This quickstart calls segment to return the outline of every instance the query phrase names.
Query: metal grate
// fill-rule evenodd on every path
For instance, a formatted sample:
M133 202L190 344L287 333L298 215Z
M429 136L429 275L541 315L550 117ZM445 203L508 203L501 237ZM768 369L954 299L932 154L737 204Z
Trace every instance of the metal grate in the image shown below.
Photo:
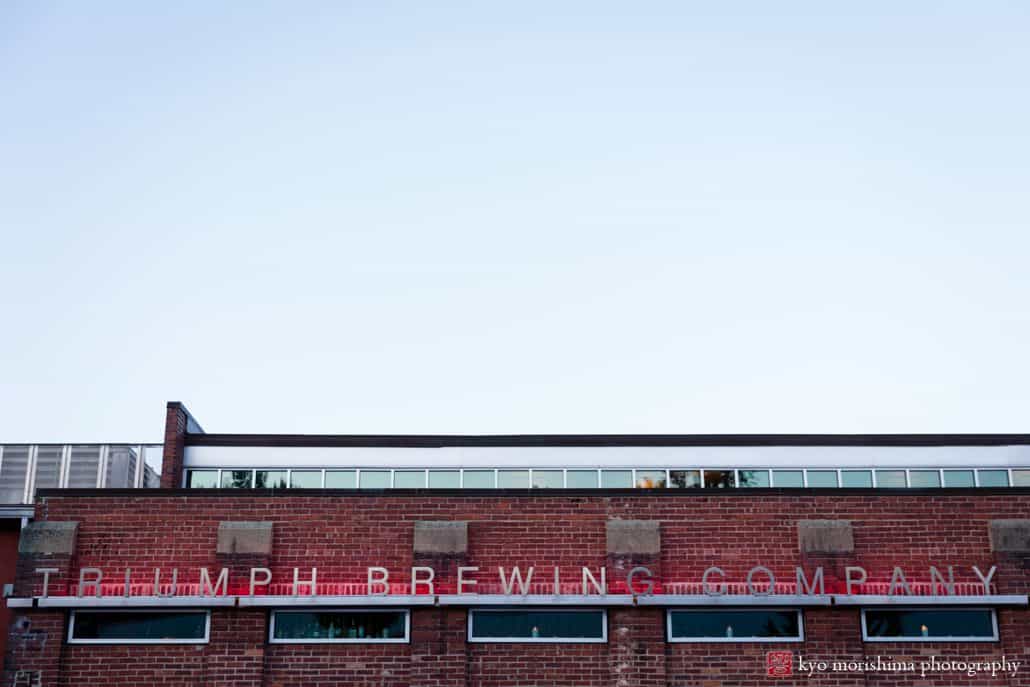
M29 458L29 446L3 446L3 452L0 456L0 504L21 504L25 498L26 481Z
M34 489L49 488L55 488L59 486L61 471L63 450L63 446L40 446L37 448L34 485Z
M137 448L129 446L111 446L108 450L106 465L106 478L104 486L111 488L129 488L135 486L135 479L138 461Z
M73 488L97 488L101 446L73 446L71 450L71 457L69 465L67 486Z

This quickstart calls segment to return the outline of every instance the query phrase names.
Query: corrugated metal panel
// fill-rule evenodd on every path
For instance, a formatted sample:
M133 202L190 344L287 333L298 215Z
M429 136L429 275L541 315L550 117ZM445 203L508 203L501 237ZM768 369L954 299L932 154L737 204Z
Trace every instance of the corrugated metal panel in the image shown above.
M27 472L29 459L29 446L8 445L3 447L3 453L0 459L0 504L19 504L24 503Z
M39 446L37 450L35 474L35 489L59 487L61 464L63 450L63 446Z
M68 487L77 488L96 488L101 450L101 446L72 446L68 475Z

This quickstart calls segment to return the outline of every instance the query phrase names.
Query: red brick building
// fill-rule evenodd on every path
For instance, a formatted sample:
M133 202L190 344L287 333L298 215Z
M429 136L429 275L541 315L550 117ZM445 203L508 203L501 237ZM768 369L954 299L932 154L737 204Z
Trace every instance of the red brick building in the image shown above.
M46 490L37 494L35 518L21 538L4 677L7 685L511 685L707 686L724 685L1030 685L1030 489L1020 484L1030 472L1030 438L1024 435L847 437L317 437L209 435L193 432L184 407L170 403L161 490Z

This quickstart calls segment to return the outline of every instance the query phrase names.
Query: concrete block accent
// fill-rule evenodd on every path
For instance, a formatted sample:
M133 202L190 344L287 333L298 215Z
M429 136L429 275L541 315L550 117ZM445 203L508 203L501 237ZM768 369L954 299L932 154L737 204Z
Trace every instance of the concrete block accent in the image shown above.
M227 554L270 555L272 550L272 537L273 523L265 521L224 521L219 524L217 539L217 554Z
M799 548L802 553L854 553L853 529L851 521L843 520L800 520L797 525L798 531Z
M990 525L990 538L992 551L1012 553L1030 553L1030 519L1009 519L1005 520L991 520Z
M19 553L38 555L43 554L72 555L75 551L77 538L78 521L38 521L30 523L21 530L18 549Z
M413 550L415 554L463 554L467 552L468 544L468 523L464 521L416 521L414 525L414 531Z
M608 520L606 528L607 554L633 554L656 555L661 553L661 544L660 523L656 521L634 520Z

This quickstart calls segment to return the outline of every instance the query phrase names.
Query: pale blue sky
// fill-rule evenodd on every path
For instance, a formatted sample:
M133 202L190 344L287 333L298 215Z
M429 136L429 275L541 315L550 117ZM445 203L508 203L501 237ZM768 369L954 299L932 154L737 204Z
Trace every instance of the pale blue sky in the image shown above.
M0 441L159 440L165 400L184 400L209 431L340 433L713 432L926 432L1030 430L1030 206L1030 6L1022 2L817 2L219 3L25 2L0 5Z

